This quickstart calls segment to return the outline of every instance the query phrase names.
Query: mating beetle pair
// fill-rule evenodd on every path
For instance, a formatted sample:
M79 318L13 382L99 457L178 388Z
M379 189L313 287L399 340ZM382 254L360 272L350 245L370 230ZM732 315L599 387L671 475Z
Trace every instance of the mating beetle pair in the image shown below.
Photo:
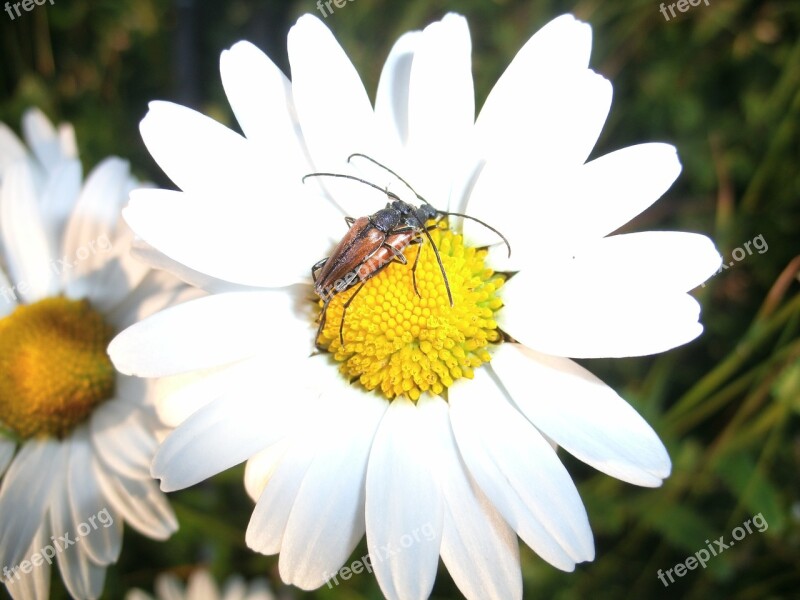
M326 324L327 309L332 298L360 282L359 287L345 303L339 330L340 341L343 345L343 328L347 309L367 281L393 262L408 263L403 251L408 245L421 243L425 237L430 241L442 276L451 306L453 299L446 273L437 248L430 235L429 230L438 226L438 222L428 227L428 221L449 216L457 216L474 220L499 235L508 248L509 256L511 252L510 244L500 232L482 221L464 214L438 210L422 197L401 177L392 170L364 154L356 153L348 157L348 162L354 157L364 158L387 171L408 187L423 204L417 208L400 199L397 195L374 184L354 176L334 173L313 173L303 177L303 182L310 177L334 177L354 180L384 192L391 200L384 208L371 215L358 218L345 217L349 229L330 256L319 261L311 269L315 293L324 300L316 340ZM418 252L412 268L412 279L415 291L419 297L416 281L416 270L419 258Z

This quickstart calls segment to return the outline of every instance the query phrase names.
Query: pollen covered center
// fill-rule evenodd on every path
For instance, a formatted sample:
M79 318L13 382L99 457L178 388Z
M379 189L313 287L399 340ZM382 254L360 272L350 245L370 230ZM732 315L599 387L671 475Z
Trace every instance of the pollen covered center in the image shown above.
M113 331L87 301L70 300L63 297L51 297L29 305L21 305L11 314L0 320L0 425L23 439L39 435L62 436L87 418L96 405L110 398L114 392L115 370L106 352Z
M473 369L490 360L489 346L501 340L493 314L503 306L497 293L506 279L485 266L486 251L463 245L463 237L441 226L429 232L439 252L453 298L453 306L449 301L442 273L429 242L408 246L404 253L408 264L393 262L359 288L359 284L333 297L328 305L326 322L317 344L327 349L340 362L342 373L350 379L357 379L368 390L379 389L389 400L404 394L414 401L424 392L440 394L460 377L473 378ZM411 273L419 251L421 252L416 269L417 295Z

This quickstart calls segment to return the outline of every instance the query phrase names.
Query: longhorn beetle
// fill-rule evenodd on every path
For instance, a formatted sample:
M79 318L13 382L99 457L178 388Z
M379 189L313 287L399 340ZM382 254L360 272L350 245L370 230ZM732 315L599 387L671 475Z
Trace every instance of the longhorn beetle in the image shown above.
M429 233L445 216L457 216L475 221L498 235L507 245L509 258L512 251L509 242L501 233L481 220L464 214L439 210L435 208L394 171L368 156L360 153L354 153L348 157L348 162L355 157L364 158L391 174L406 186L424 204L415 207L400 199L397 195L370 182L351 175L326 172L311 173L303 177L302 182L311 177L332 177L354 180L384 192L391 201L382 209L371 215L357 218L345 217L349 230L335 248L332 254L313 265L311 270L315 293L324 300L316 340L325 326L328 306L334 296L360 283L359 287L345 303L339 330L340 341L343 345L343 328L347 309L367 281L393 262L408 263L403 251L409 245L422 243L424 236L431 243L445 286L451 307L453 300L448 279L437 248ZM412 268L412 279L415 291L419 297L416 279L416 270L419 258L418 252ZM426 225L428 221L439 218L431 227Z

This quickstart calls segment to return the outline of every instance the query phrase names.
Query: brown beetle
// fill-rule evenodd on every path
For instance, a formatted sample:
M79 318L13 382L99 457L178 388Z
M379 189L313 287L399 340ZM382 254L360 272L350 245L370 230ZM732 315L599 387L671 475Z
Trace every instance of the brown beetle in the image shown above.
M451 306L453 301L448 279L437 248L428 231L439 224L428 226L428 221L450 215L471 219L483 225L500 236L511 252L510 244L500 232L478 219L466 215L438 210L417 193L406 181L389 168L363 154L353 154L348 159L358 156L370 161L393 175L413 192L424 204L417 208L402 200L395 194L363 179L344 174L330 173L312 173L303 178L323 176L351 179L370 186L387 194L391 200L384 208L372 215L358 218L346 217L346 221L350 228L330 256L316 263L311 270L315 293L324 300L316 340L326 324L327 307L334 296L361 282L359 287L343 306L343 314L340 326L340 341L343 345L343 328L346 311L365 283L394 261L407 264L404 251L408 245L421 243L425 236L430 241L442 276ZM415 291L419 295L416 282L416 269L419 258L418 253L411 273Z

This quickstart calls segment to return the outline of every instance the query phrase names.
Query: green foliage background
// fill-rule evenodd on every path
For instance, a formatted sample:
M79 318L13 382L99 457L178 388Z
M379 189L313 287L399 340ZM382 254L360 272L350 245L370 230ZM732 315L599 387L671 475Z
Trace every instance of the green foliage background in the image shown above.
M504 0L351 0L326 19L374 94L383 60L396 37L455 10L469 17L478 107L526 38L553 17L569 11L594 26L593 68L613 81L615 95L610 116L593 157L637 142L661 140L676 144L684 167L681 177L664 198L625 229L680 229L710 234L728 263L734 250L761 234L769 251L746 256L696 291L704 309L705 334L692 344L657 357L609 361L586 361L589 368L622 393L647 419L668 445L674 472L661 489L647 490L616 481L562 454L582 493L596 539L597 559L569 574L559 572L522 547L525 598L800 598L800 286L796 277L800 268L800 3L778 1L712 0L666 22L654 0L606 1ZM287 28L304 12L318 13L312 0L289 2L158 0L55 0L14 20L0 12L0 119L17 128L23 109L38 104L53 120L74 122L85 172L109 153L127 157L140 177L170 186L141 143L137 128L150 99L168 99L191 105L237 129L218 78L219 52L243 37L257 44L288 72L285 45ZM360 575L335 588L307 594L281 585L275 558L252 554L243 544L252 504L243 491L241 467L172 497L182 529L167 543L155 543L126 528L122 559L109 572L104 598L119 598L132 586L151 590L155 575L168 570L182 577L204 564L221 580L233 573L269 577L281 597L362 600L382 597L373 576ZM657 569L668 569L748 519L759 512L770 525L764 533L754 533L666 589L656 577ZM445 569L440 568L434 598L461 598ZM66 597L61 581L54 579L53 598Z

